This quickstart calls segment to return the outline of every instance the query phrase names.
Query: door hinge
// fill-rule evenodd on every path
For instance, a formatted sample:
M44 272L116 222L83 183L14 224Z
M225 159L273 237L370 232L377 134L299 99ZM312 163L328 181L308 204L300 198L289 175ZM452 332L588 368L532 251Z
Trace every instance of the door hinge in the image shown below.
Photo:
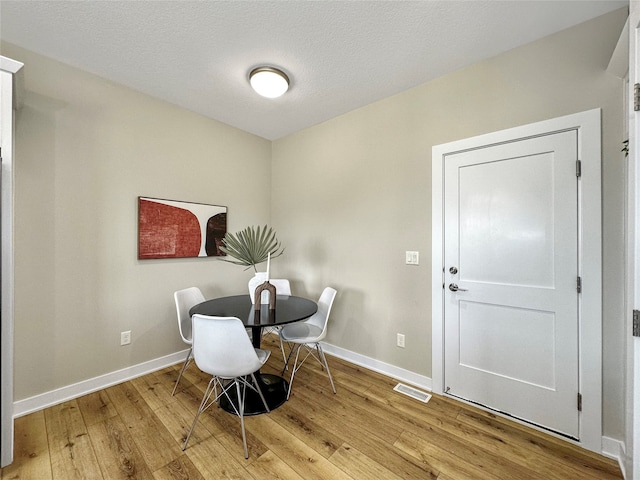
M579 393L577 395L577 407L578 411L582 411L582 395L583 394Z
M581 162L582 161L578 160L576 162L576 175L577 177L581 177Z
M640 311L638 310L633 310L632 329L632 335L636 337L640 337Z
M636 83L634 86L634 111L640 111L640 83Z
M582 281L580 276L578 276L577 279L577 293L581 293L582 291Z

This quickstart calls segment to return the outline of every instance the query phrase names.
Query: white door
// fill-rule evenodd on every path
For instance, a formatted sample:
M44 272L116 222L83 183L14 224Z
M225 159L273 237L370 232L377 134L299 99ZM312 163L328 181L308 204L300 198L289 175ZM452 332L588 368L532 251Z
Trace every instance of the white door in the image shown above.
M578 383L578 195L577 158L578 131L570 130L446 155L444 166L444 388L447 393L488 407L574 438L579 439Z

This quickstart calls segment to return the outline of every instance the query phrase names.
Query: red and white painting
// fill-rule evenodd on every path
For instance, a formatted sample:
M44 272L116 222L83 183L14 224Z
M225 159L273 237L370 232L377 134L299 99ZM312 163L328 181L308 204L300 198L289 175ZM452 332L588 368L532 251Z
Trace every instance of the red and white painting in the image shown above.
M219 249L227 229L227 207L221 206L143 197L138 197L138 210L139 214L138 231L138 259L147 259L222 256L226 255Z

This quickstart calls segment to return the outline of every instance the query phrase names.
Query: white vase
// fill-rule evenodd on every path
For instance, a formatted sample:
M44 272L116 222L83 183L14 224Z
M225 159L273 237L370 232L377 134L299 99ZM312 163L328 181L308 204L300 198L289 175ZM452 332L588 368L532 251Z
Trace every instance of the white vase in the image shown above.
M252 304L256 303L255 302L255 292L256 288L265 282L267 278L267 272L258 272L248 281L248 288L251 299ZM269 303L269 291L263 291L261 295L261 304Z

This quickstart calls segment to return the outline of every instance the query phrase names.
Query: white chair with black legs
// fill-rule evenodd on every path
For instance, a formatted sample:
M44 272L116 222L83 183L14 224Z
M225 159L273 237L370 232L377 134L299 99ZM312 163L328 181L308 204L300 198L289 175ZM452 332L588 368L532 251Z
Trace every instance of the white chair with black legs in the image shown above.
M224 395L228 400L236 414L240 418L245 458L249 458L244 423L244 405L246 388L251 388L259 394L267 412L269 408L256 380L255 374L266 362L270 355L270 351L254 348L246 333L245 328L241 320L235 317L216 317L197 314L192 317L193 325L193 351L195 364L204 372L212 375L195 418L183 445L184 451L200 415ZM228 392L234 385L237 397L234 402Z
M328 364L320 343L326 336L329 317L331 310L337 291L330 287L326 287L319 298L318 305L318 311L306 320L285 325L281 328L280 333L281 341L289 343L292 347L283 369L283 375L293 354L295 353L295 359L290 378L287 399L289 398L295 374L300 368L308 357L311 356L317 360L326 371L334 393L335 395L336 391ZM300 348L305 347L306 354L300 361Z
M182 367L180 371L171 395L174 395L180 380L184 372L190 363L192 356L192 326L191 317L188 311L194 306L205 301L204 297L200 290L196 287L191 287L174 292L174 298L177 312L178 326L181 338L185 344L189 345L189 350Z

